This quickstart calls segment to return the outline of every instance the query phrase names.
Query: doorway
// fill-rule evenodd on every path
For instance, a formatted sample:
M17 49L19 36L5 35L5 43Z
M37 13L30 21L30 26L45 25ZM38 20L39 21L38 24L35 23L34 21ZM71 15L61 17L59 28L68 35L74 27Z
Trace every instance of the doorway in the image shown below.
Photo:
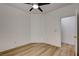
M73 45L75 48L75 53L77 50L76 46L77 44L77 25L76 16L69 16L71 17L67 17L61 18L61 30L62 36L61 34L62 38L62 41L61 39L62 43L70 44L68 45Z

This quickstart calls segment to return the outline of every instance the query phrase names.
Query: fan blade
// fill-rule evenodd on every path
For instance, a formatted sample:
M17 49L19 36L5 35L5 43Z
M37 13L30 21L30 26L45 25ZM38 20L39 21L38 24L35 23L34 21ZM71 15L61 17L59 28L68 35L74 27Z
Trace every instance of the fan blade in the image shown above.
M26 4L33 5L33 3L23 3Z
M28 11L32 11L33 8L32 8Z
M51 3L38 3L39 6L50 4Z
M39 7L38 9L42 12L44 11Z

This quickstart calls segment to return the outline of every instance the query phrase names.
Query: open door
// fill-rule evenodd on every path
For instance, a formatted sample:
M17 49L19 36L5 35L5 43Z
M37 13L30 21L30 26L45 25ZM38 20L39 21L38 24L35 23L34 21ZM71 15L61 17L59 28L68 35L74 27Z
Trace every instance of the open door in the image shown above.
M69 45L74 45L76 49L77 39L77 25L76 16L72 16L70 17L66 17L61 19L62 32L62 43L71 44ZM75 51L76 53L76 50Z

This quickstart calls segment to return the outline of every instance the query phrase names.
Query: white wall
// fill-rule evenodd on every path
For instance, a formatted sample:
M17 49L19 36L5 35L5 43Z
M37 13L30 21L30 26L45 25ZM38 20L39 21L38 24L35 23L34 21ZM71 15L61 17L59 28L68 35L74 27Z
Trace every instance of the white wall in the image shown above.
M58 19L57 20L55 19L54 21L54 18L52 18L53 15L49 13L50 14L32 14L31 17L31 41L29 41L33 43L37 42L46 43L60 47L61 45L61 36L60 27L60 23Z
M37 42L41 42L41 33L40 29L41 31L40 24L40 15L36 14L31 14L31 41L29 41L34 43Z
M47 33L47 29L48 27L46 22L48 21L45 19L45 15L43 14L31 14L31 41L30 42L45 43L52 44L50 43L49 43L48 39L47 36L48 38ZM50 41L52 40L50 39L49 39Z
M30 39L29 40L30 36L29 38L30 34L29 28L30 29L29 27L31 26L29 26L30 22L29 24L30 19L29 21L30 18L28 13L27 15L26 13L19 10L10 6L4 5L5 4L0 4L0 51L6 50L12 48L16 47L17 46L23 45L28 43Z

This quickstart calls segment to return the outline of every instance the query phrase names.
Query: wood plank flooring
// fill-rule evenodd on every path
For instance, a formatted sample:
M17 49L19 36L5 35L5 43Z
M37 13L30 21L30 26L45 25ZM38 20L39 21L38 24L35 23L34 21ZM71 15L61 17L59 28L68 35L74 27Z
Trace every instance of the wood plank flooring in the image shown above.
M1 52L0 51L0 56L75 56L75 50L74 46L66 44L62 44L62 47L58 48L60 47L53 46L48 44L42 43L32 43L19 47L9 50Z

